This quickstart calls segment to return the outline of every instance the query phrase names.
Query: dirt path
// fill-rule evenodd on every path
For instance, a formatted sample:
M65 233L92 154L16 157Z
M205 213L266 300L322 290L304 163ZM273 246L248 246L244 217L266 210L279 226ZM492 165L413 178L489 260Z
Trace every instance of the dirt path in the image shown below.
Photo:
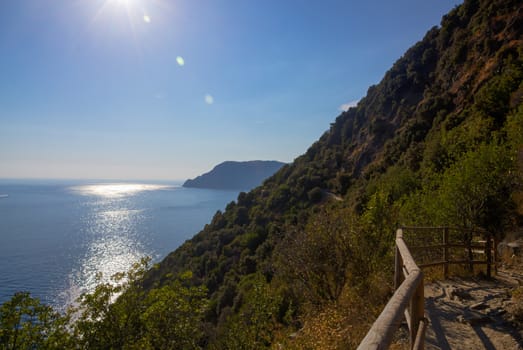
M425 300L426 314L429 321L429 327L426 334L426 350L440 349L444 350L451 349L523 349L523 331L515 328L512 322L508 321L507 312L511 302L510 291L523 280L523 276L506 271L500 271L494 280L465 279L452 279L430 283L425 286Z

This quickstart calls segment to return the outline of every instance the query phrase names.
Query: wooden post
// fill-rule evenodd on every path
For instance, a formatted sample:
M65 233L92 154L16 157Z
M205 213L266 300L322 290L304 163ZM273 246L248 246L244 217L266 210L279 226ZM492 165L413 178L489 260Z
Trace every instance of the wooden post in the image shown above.
M448 227L444 227L443 238L444 250L443 254L444 268L444 279L447 279L449 275L449 258L448 253L449 235L449 231Z
M395 246L395 266L394 285L394 289L397 290L401 284L403 280L403 262L400 251L399 250L397 246Z
M494 234L493 241L494 245L493 249L494 253L493 257L494 255L493 263L494 261L494 269L496 276L498 272L497 268L498 262L497 250L498 246L497 234Z
M416 342L416 338L418 333L418 330L424 320L424 287L423 276L411 300L410 307L410 322L411 328L409 329L410 337L410 348L413 349ZM423 340L422 338L420 350L424 348ZM420 341L418 339L418 344Z
M420 325L418 328L418 333L416 337L416 340L413 347L414 350L422 350L424 349L425 335L426 330L428 321L427 319L423 319L420 323Z
M491 241L492 237L490 233L488 234L487 235L485 245L485 249L487 264L487 278L491 278L491 267L492 263L491 250Z
M467 245L468 255L469 267L469 271L473 276L474 272L474 266L473 262L474 258L473 256L472 245L471 247L472 242L473 232L471 231L469 231L467 235Z

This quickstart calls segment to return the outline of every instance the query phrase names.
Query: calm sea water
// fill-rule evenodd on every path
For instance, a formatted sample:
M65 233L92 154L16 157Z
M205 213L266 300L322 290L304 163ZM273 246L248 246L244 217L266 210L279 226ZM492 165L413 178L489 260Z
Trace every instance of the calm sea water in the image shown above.
M96 275L101 271L106 281L114 273L126 270L142 257L149 256L158 261L200 230L209 222L215 212L237 197L238 192L181 188L175 184L135 183L99 183L52 181L16 181L0 180L0 304L9 299L14 292L23 290L60 309L74 301L82 291L92 290L96 284Z

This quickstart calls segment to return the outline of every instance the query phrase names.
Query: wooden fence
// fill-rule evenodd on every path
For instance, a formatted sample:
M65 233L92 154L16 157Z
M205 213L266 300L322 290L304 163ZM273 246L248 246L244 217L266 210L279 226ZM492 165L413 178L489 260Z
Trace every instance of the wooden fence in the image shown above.
M446 279L449 274L449 264L466 264L473 272L473 266L479 264L487 264L487 276L491 277L491 269L496 260L495 242L487 231L462 229L446 227L405 227L397 230L396 234L395 275L394 280L395 292L359 346L357 350L372 349L387 349L390 345L394 335L405 317L409 331L410 349L424 349L424 341L427 322L424 313L424 285L422 267L443 265L443 274ZM436 261L432 261L417 265L410 251L429 252L428 256L433 259L439 257ZM432 242L423 245L413 246L409 249L403 235L406 230L412 233L413 241L430 242L425 233L429 233ZM461 254L451 254L451 249L458 249L462 250ZM440 232L441 241L435 238L434 231ZM482 260L474 257L481 254L486 257ZM464 255L466 258L454 259L454 255L460 257ZM457 238L458 242L454 242L451 238Z
M486 274L489 279L492 275L492 268L496 269L495 261L497 261L496 243L492 235L487 231L480 229L473 229L449 227L403 227L402 229L406 234L408 244L413 255L420 268L439 266L443 266L443 276L446 280L449 276L449 269L450 265L466 265L470 273L474 273L474 265L486 265Z

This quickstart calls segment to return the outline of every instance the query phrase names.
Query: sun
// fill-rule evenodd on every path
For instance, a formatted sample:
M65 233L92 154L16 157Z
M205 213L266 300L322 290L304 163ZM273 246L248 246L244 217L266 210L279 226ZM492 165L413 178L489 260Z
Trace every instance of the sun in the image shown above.
M113 6L117 6L123 8L125 8L129 16L137 12L143 13L141 16L144 22L146 23L150 23L151 22L151 18L146 12L144 8L143 10L143 4L140 3L140 0L106 0L106 4L109 4Z
M120 5L126 6L130 6L135 1L131 0L111 0L114 2Z
M138 8L140 4L139 3L140 0L106 0L106 4L111 4L109 5L125 8L128 10L134 9Z
M151 14L155 12L155 4L161 4L163 0L102 0L99 5L91 21L94 23L103 17L106 20L112 20L127 26L129 31L133 33L134 38L136 38L137 32L141 27L140 25L152 26L155 19Z

